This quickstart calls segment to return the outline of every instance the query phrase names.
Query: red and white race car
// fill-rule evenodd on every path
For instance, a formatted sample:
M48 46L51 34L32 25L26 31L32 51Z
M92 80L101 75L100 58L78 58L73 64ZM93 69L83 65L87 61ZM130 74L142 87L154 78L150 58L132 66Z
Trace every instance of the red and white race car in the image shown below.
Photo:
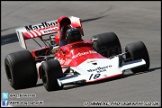
M126 45L124 53L122 50L120 42L117 36L114 32L109 32L98 34L94 36L89 40L82 40L75 42L59 47L60 37L61 32L60 31L60 18L61 20L65 18L65 16L61 16L61 17L57 20L39 23L40 24L31 25L15 29L20 43L20 45L26 50L19 51L12 53L8 54L5 59L5 68L7 77L10 84L14 89L18 89L30 87L36 85L38 78L42 79L43 84L46 90L50 91L62 89L64 85L73 83L78 84L90 82L94 82L100 80L106 79L119 76L124 75L123 73L127 70L131 69L133 73L135 73L148 70L150 66L150 62L149 55L147 49L145 45L142 41L131 43ZM40 38L45 44L45 46L35 50L29 51L26 45L26 40L35 38ZM84 34L80 18L71 16L67 18L69 18L71 22L71 26L79 29L83 37ZM49 35L49 40L42 38L47 35Z

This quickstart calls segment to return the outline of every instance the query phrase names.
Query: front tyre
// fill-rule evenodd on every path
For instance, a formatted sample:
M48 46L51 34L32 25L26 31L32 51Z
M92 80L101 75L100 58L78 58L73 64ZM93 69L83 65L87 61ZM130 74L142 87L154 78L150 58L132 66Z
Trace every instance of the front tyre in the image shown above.
M121 52L122 54L122 50L120 42L117 36L114 32L105 32L107 33L103 33L93 36L91 40L92 40L93 44L93 46L94 50L95 50L103 56L108 58L109 57L120 54Z
M15 89L20 89L29 87L34 86L36 85L38 77L36 67L35 61L33 57L29 51L27 50L24 50L20 51L8 54L5 59L4 66L5 64L5 69L7 77L8 80L12 88L13 87Z
M57 79L63 77L63 74L62 69L60 63L59 64L58 60L57 60L50 59L42 63L41 70L41 75L43 84L46 90L49 91L59 90L63 88L63 86L59 86Z
M137 73L143 71L147 71L148 70L150 66L150 62L149 55L147 49L145 45L142 41L138 41L138 42L131 43L127 45L126 44L125 51L126 53L127 51L126 55L126 59L132 60L143 59L144 59L146 63L147 64L136 68L131 69L133 73Z

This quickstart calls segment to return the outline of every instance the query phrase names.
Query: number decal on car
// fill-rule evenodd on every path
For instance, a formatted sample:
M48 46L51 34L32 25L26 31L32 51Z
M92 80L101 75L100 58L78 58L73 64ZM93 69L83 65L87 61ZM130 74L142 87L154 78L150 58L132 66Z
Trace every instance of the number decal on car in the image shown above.
M100 74L91 74L89 80L94 79L96 79L100 77Z

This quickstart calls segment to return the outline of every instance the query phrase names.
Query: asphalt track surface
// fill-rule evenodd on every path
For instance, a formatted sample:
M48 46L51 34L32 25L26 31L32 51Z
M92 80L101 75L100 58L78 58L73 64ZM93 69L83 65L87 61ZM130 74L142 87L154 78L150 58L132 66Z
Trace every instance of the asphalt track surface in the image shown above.
M22 93L31 94L31 93L36 94L36 98L9 98L9 101L44 101L43 105L32 105L35 106L75 106L82 106L80 107L89 106L94 102L112 102L112 104L106 107L117 105L119 106L123 102L129 106L129 102L144 102L141 105L149 106L149 104L156 106L161 106L161 10L161 5L160 1L113 1L96 1L92 2L88 1L78 1L74 2L70 1L49 1L45 2L41 1L37 2L26 1L24 2L18 1L14 2L8 1L2 1L1 8L1 75L1 92L8 92L9 94L14 93L18 94ZM36 24L44 21L48 21L56 19L61 15L74 16L80 17L83 22L83 27L85 35L84 39L90 39L94 35L100 33L111 31L115 32L120 40L123 51L126 44L140 40L144 42L148 49L150 57L151 65L149 71L139 73L134 75L131 71L125 74L125 77L109 80L99 82L82 86L78 86L74 85L66 86L64 90L55 91L51 92L47 92L42 84L42 80L38 80L37 86L35 87L24 89L19 90L15 90L10 87L6 77L4 66L4 59L6 55L12 52L18 51L22 49L19 44L15 32L15 28L31 24ZM29 45L32 47L32 44Z

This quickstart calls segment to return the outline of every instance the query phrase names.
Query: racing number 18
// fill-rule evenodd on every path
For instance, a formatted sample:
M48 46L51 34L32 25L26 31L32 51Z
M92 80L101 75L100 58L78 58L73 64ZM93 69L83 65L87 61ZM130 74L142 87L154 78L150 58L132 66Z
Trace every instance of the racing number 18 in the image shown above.
M95 79L100 77L100 74L91 74L90 78L88 79L91 80L92 78Z

